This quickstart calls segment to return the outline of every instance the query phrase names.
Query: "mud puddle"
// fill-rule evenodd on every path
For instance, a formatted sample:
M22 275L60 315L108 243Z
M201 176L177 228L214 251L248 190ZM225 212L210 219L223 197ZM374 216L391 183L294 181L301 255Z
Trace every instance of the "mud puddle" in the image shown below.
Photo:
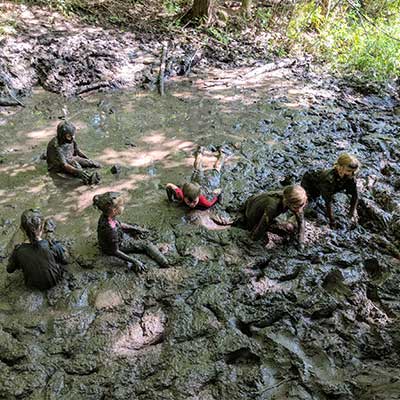
M395 399L400 390L398 362L399 334L400 147L398 106L393 99L357 95L344 87L293 67L253 77L250 69L236 70L168 83L166 97L150 92L126 92L93 95L71 100L38 91L28 101L24 110L0 112L0 253L4 258L18 229L19 216L25 208L39 207L57 222L56 236L68 246L72 260L65 282L44 294L24 288L21 274L8 275L2 262L0 313L0 362L3 372L0 381L0 398L11 399L220 399ZM193 150L197 144L210 147L208 164L212 166L212 146L224 144L233 152L223 172L224 201L215 212L228 218L250 194L277 187L288 181L298 182L307 168L332 165L338 153L351 150L363 164L358 182L364 201L359 210L360 223L355 229L346 224L346 196L337 196L336 211L341 227L331 231L323 214L310 211L306 221L307 245L303 251L283 242L266 250L260 243L251 242L246 232L237 229L213 230L192 222L183 209L167 203L163 187L168 181L180 183L190 176ZM129 205L121 219L151 227L154 240L174 263L170 269L159 269L147 259L151 271L139 276L126 271L125 265L100 255L95 243L98 213L90 204L94 194L116 189L125 192ZM64 107L78 128L77 140L83 150L103 164L101 185L93 187L82 186L70 179L48 176L42 155L55 130ZM122 173L114 176L109 169L118 163Z

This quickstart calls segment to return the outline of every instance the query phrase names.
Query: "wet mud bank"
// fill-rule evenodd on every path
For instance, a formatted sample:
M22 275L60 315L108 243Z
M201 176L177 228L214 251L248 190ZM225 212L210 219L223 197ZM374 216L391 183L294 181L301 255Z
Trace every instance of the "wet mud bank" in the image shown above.
M400 311L400 111L395 99L360 95L343 86L293 67L254 76L251 69L219 72L171 83L165 98L149 92L101 94L70 100L37 90L21 111L2 111L0 118L0 253L3 259L0 275L0 398L9 399L227 399L337 399L344 400L397 399L399 391ZM190 175L193 148L198 144L211 147L224 144L232 154L223 171L224 202L215 208L221 217L232 216L247 197L263 190L278 188L288 182L298 182L307 169L332 165L339 152L351 151L363 163L358 182L362 200L358 208L359 224L353 228L346 219L346 195L338 195L335 210L340 228L330 230L320 204L311 204L306 214L306 248L299 249L275 236L268 247L250 240L247 232L236 228L213 230L209 218L187 218L184 210L167 203L163 185L168 182L180 183ZM21 274L8 275L5 270L9 243L17 240L19 215L27 207L39 207L57 222L56 236L68 247L71 259L64 282L44 294L24 288ZM96 243L97 211L90 206L93 194L122 189L130 200L122 220L147 225L152 231L152 239L173 263L169 269L160 269L144 255L141 259L151 268L141 276L127 271L125 264L100 255ZM42 154L53 135L63 106L78 127L78 142L89 155L103 164L101 185L86 188L64 177L49 177ZM121 165L121 174L113 175L109 170L115 164Z

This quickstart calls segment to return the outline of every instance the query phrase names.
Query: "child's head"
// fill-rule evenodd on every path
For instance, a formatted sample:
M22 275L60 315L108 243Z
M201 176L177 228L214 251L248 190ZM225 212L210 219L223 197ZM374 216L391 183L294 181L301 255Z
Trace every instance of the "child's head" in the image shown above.
M41 239L40 238L43 232L44 220L40 210L36 209L30 209L23 212L21 216L21 227L26 234L30 242L34 243Z
M360 168L360 163L355 156L351 155L347 153L342 153L338 158L334 165L335 168L337 172L341 178L346 177L351 177L355 176L358 172Z
M302 212L307 203L307 196L306 192L302 186L298 185L291 185L285 187L283 191L283 199L284 205L288 207L292 212L297 213Z
M124 200L120 192L107 192L102 194L93 196L93 205L100 210L104 214L110 217L113 217L122 213L124 209Z
M195 208L199 201L200 191L200 186L196 183L185 183L182 188L183 195L185 204L189 206L191 208Z
M66 121L65 121L58 123L57 130L57 137L58 141L60 144L65 143L71 143L73 142L76 131L76 129L74 125Z

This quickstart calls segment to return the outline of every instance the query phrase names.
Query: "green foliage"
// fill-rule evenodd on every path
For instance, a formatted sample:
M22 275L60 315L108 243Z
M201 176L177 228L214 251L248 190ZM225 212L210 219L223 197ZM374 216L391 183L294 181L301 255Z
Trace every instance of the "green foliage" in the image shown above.
M262 28L266 28L269 26L270 20L272 16L272 12L270 8L258 8L255 15L257 20L258 20Z
M207 33L211 36L216 40L222 44L226 46L229 44L230 40L229 34L223 29L216 27L211 26L207 28Z
M312 54L322 61L328 62L332 68L345 74L354 75L365 81L381 84L389 79L399 77L400 70L400 0L389 0L363 1L363 8L354 0L355 8L346 3L339 6L339 2L332 9L323 9L320 1L305 1L297 7L287 27L287 37L293 51L299 50Z
M167 13L170 14L174 15L179 13L180 11L181 13L181 2L174 0L164 0L163 3L163 5Z

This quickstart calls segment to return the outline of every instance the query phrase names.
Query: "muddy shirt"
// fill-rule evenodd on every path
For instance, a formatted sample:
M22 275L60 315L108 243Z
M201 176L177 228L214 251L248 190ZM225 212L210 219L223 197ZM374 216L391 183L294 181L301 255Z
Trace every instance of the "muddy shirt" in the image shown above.
M334 194L343 191L352 196L357 196L357 189L355 177L345 177L341 178L338 174L335 168L331 169L322 169L306 173L303 178L301 184L306 191L309 198L314 199L321 195L327 202L332 201Z
M115 219L110 219L107 215L102 214L99 219L97 231L98 235L98 242L101 249L105 254L112 255L118 250L123 238L123 231L121 225L119 221Z
M63 172L63 165L70 162L77 153L77 144L75 140L70 143L64 143L60 145L56 136L48 143L47 150L47 162L49 171L59 172Z
M61 279L65 268L61 265L66 263L64 248L58 242L50 242L46 240L41 240L35 244L25 243L16 246L11 254L7 268L7 272L12 273L18 269L22 269L26 286L43 290L51 287L57 284Z
M205 210L211 207L215 204L216 204L218 200L218 196L213 197L211 200L207 200L207 199L204 195L200 194L198 203L194 209L203 210ZM184 197L182 189L178 187L174 191L174 200L186 205L184 202Z
M262 193L251 197L246 201L245 210L245 219L247 227L250 230L254 229L260 222L263 218L266 224L266 225L270 224L275 218L287 210L283 205L283 191L272 191L270 192Z

